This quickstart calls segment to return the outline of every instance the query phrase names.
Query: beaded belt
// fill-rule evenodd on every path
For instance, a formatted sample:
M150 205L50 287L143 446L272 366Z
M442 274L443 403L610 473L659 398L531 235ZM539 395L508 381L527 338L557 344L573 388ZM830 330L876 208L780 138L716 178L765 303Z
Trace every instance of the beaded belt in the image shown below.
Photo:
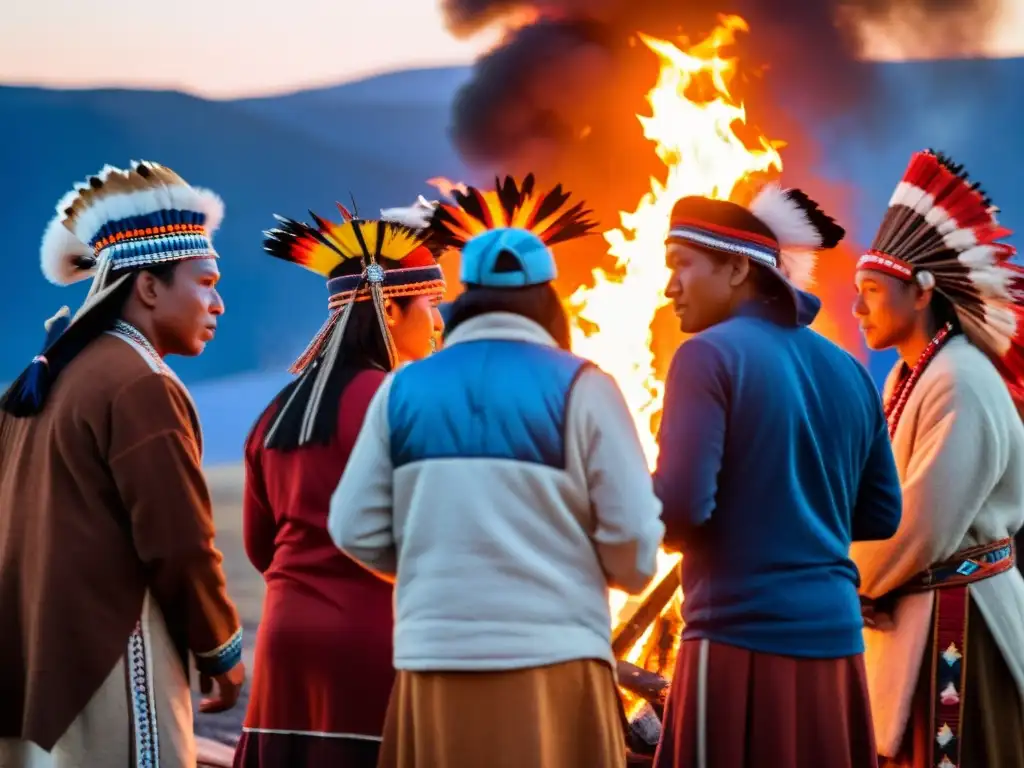
M993 543L961 550L948 559L918 574L897 591L896 596L936 590L932 633L930 713L931 732L929 765L938 768L960 768L963 701L965 683L969 602L968 584L988 578L1013 568L1016 562L1014 539L1004 539Z
M959 551L950 558L923 571L913 577L896 591L899 595L960 586L975 582L996 575L1012 568L1016 562L1016 557L1014 540L1008 538L990 544L977 546Z

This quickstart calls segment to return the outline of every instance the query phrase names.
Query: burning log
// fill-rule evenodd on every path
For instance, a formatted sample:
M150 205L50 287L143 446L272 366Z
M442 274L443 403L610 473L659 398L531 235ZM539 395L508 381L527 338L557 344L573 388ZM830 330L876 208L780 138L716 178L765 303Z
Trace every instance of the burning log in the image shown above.
M621 658L638 642L648 628L663 612L680 588L679 572L677 567L673 567L665 575L630 617L616 628L612 638L612 648L616 658Z
M670 681L658 674L641 668L626 661L619 660L617 664L617 671L619 686L625 690L641 698L650 703L659 717L662 715Z

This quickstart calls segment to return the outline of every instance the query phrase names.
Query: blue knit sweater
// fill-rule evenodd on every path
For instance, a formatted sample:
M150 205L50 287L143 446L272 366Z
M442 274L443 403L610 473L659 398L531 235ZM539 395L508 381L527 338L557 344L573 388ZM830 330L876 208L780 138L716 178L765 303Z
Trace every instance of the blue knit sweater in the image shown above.
M886 539L895 534L901 515L901 491L879 395L866 369L845 351L807 327L821 306L810 294L800 294L800 319L796 327L773 315L769 305L759 301L744 305L734 317L695 336L676 351L667 381L655 488L664 505L665 546L683 552L684 639L703 638L756 651L797 657L836 658L864 652L857 586L860 578L848 555L851 541Z

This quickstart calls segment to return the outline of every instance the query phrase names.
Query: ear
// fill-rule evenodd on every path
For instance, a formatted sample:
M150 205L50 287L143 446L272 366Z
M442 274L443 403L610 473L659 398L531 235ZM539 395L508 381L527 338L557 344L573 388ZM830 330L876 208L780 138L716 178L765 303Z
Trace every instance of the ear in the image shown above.
M921 312L925 310L930 306L934 289L932 288L923 288L915 282L911 285L914 292L913 306L916 311Z
M136 276L133 289L136 296L143 306L149 309L154 309L158 300L158 286L159 282L155 276L146 271L140 271Z
M390 299L385 299L384 306L384 311L385 319L389 327L392 328L399 322L401 315L401 310L397 304L397 303Z
M730 258L730 269L729 282L731 287L735 288L739 286L748 278L751 269L750 260L748 257L740 255L732 255Z

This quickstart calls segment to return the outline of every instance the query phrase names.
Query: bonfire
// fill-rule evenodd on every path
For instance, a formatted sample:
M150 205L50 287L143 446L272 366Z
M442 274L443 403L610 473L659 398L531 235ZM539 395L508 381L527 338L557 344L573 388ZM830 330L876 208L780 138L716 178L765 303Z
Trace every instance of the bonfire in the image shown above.
M685 37L670 41L639 34L640 41L661 61L657 81L646 96L651 114L637 115L645 137L664 166L664 178L651 178L649 190L631 211L619 211L620 225L603 233L610 253L617 261L613 274L595 268L592 283L564 298L572 320L572 351L591 360L615 378L631 411L650 467L657 463L657 426L663 403L663 381L656 368L653 341L656 313L669 303L663 293L670 274L663 255L673 202L689 194L746 203L760 184L780 176L784 141L770 139L748 124L744 106L731 90L739 62L727 54L738 32L748 32L748 25L739 15L721 16L717 27L704 39L694 43ZM632 757L643 765L643 755L653 754L660 732L666 692L675 662L682 625L680 610L683 601L677 569L681 556L662 551L658 558L658 574L644 595L632 597L613 589L610 596L614 651L620 660L618 672L623 699L623 720ZM444 179L430 180L444 195L464 186ZM816 328L831 337L837 328L823 312Z

